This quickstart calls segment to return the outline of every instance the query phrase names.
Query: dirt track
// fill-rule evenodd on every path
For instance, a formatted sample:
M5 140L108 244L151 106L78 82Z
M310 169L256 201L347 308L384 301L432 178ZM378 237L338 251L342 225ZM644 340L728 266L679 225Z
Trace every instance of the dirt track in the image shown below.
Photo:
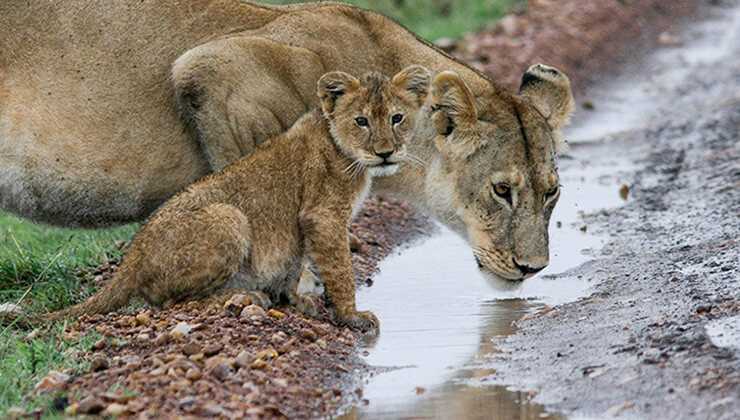
M572 155L594 162L618 155L636 165L627 206L586 215L587 228L609 236L609 243L596 254L596 260L555 277L555 281L576 277L595 283L590 297L550 309L520 322L518 332L499 345L506 354L497 360L494 381L538 392L537 400L550 409L579 417L680 418L736 419L740 413L740 275L740 141L740 5L735 1L708 8L708 21L694 25L644 63L628 67L622 77L591 92L596 110L585 118L622 123L612 131L606 123L596 142L573 145Z

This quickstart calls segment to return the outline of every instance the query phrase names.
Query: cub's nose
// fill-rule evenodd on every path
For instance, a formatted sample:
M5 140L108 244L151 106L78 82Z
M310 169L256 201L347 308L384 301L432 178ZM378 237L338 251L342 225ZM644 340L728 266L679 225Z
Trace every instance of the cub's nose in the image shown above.
M376 152L376 155L381 158L381 159L386 160L393 154L393 151L389 151L385 152Z
M518 269L525 275L538 273L539 272L546 268L546 265L539 267L533 267L526 265L524 265L520 264L514 257L513 262L517 269Z

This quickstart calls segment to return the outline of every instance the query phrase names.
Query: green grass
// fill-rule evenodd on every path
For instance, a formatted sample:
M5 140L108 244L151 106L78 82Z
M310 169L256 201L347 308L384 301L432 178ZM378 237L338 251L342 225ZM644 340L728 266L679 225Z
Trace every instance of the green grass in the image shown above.
M35 409L43 409L44 418L60 418L62 413L53 409L54 400L63 395L55 394L36 395L33 391L36 384L51 370L61 371L70 369L75 373L82 373L90 367L75 355L79 353L89 351L95 341L99 339L99 335L93 332L78 339L70 340L64 338L62 325L57 325L39 337L25 341L23 332L6 328L0 331L0 418L4 418L8 409L12 407L20 407L29 412Z
M431 41L444 37L458 38L466 33L476 31L491 22L499 18L515 5L524 4L525 0L368 0L342 0L343 2L378 11L397 20L419 35ZM277 4L290 4L304 2L299 0L258 0L258 2Z
M54 310L68 305L78 300L84 287L84 274L104 262L119 257L121 253L115 242L130 239L136 229L135 225L112 229L90 230L55 228L31 223L5 213L0 213L0 302L15 302L25 295L24 302L28 302L31 310Z
M0 213L0 303L22 301L21 306L30 313L56 310L79 301L91 292L88 280L93 269L102 263L121 256L117 242L129 240L138 227L133 225L112 229L88 230L55 228L31 223L5 213ZM30 341L24 339L28 332L0 324L0 419L10 407L19 406L28 410L50 407L55 395L35 396L32 391L37 382L47 374L49 370L78 369L84 368L73 354L78 351L88 350L96 336L90 335L78 340L67 340L63 338L62 325L55 325L49 330L44 330L40 336ZM62 415L47 411L44 416L54 418Z

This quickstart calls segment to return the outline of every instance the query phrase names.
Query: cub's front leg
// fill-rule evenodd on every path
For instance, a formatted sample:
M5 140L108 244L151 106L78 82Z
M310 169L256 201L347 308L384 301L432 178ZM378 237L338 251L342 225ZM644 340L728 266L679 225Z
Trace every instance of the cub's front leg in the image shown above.
M306 251L324 283L325 293L335 309L336 322L371 333L377 333L380 324L376 316L371 311L357 311L355 300L355 283L345 219L336 220L336 212L326 211L310 215L302 220L302 225L306 242Z

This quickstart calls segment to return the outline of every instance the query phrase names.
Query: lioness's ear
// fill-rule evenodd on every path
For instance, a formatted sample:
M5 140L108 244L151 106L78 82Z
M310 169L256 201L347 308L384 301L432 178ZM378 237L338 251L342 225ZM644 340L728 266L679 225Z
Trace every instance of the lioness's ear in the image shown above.
M569 79L565 74L554 68L541 64L536 64L528 69L523 75L520 90L520 95L529 99L533 105L545 118L552 130L559 130L568 124L571 115L574 109L574 100Z
M477 120L477 112L474 98L472 93L465 83L456 72L446 71L438 74L432 83L431 95L432 119L438 133L445 136L452 134L456 129L474 126Z
M353 76L347 73L336 71L327 73L320 78L317 84L317 94L319 98L323 112L327 115L333 113L337 99L341 96L347 93L355 90L359 88L360 84L359 80Z
M395 75L392 80L392 84L397 87L408 91L416 97L418 106L421 106L426 99L428 94L431 81L431 74L429 70L422 66L417 65L413 65L404 69Z

